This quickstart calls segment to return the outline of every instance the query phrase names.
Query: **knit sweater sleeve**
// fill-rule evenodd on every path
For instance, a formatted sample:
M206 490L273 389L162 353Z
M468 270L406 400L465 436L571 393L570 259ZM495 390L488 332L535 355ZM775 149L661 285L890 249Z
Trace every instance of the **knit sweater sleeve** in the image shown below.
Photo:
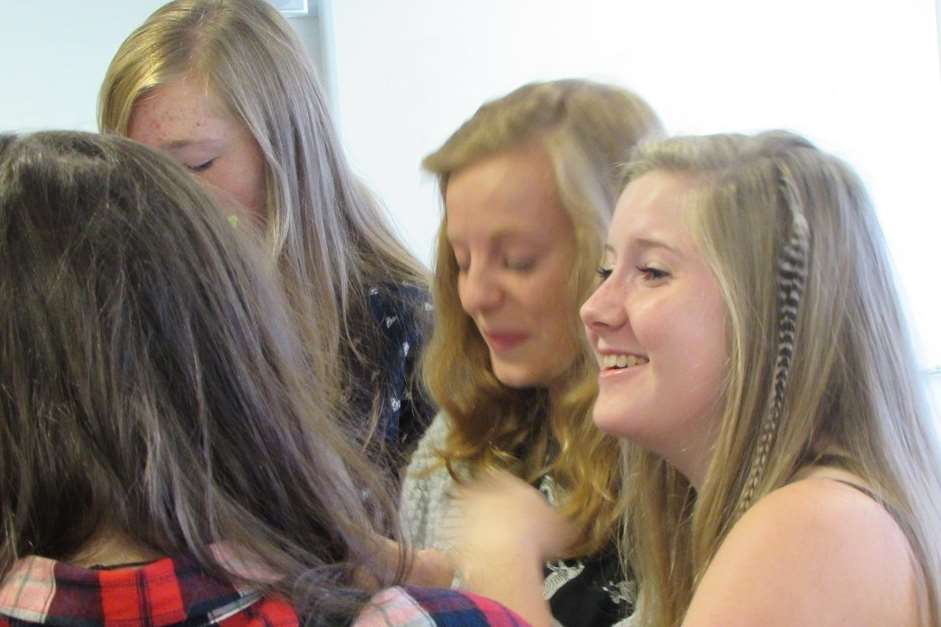
M423 436L411 458L403 481L400 502L400 519L406 536L416 548L449 549L446 530L446 525L451 503L450 494L455 483L437 452L444 447L450 428L450 420L443 412L439 412Z

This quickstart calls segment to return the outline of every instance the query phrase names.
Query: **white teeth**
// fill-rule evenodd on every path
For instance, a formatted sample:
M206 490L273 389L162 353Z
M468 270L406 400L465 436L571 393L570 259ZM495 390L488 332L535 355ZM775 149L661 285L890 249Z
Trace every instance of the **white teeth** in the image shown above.
M601 364L604 369L610 369L614 368L621 369L628 368L648 363L648 359L640 356L628 354L620 354L614 355L610 354L602 355Z

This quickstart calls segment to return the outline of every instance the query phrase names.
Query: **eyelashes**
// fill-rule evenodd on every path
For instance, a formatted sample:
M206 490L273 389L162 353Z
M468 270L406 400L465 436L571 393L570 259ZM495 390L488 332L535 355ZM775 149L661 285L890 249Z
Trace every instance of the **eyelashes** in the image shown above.
M515 259L509 258L504 258L500 263L500 267L506 270L522 273L526 273L534 270L539 260L535 258ZM453 259L459 273L465 273L469 270L470 262L463 259L458 259L456 255Z
M215 160L216 159L211 159L207 161L197 165L192 165L186 164L187 169L194 173L198 173L206 171L211 168Z
M650 281L656 281L664 279L670 276L669 272L656 268L648 266L638 266L636 269L642 274L645 280Z
M518 259L505 258L503 262L504 267L510 270L521 272L526 272L532 270L536 264L536 259L532 258Z
M642 276L645 281L654 282L665 279L671 276L668 271L663 270L649 266L637 266L636 269ZM596 269L596 273L602 282L609 278L613 272L614 269L602 266Z

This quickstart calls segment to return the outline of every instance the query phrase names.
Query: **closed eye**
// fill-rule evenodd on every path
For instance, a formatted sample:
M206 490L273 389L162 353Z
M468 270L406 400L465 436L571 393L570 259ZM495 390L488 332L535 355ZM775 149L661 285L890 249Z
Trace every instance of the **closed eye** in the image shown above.
M520 272L525 272L531 270L535 267L536 261L535 259L510 259L508 258L504 260L504 265L507 269Z
M192 165L186 164L186 166L191 172L198 173L206 171L211 168L215 160L214 158L197 165Z
M613 268L600 267L596 269L596 273L599 277L602 282L609 278L613 272Z

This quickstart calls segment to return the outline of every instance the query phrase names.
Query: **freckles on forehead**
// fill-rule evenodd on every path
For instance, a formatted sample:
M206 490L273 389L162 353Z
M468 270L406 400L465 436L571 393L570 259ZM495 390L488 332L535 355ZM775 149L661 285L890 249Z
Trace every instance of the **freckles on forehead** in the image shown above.
M203 135L210 132L218 122L213 100L205 88L186 80L181 79L160 86L141 98L134 105L128 128L128 137L154 147L166 147L168 143L198 140Z
M127 134L130 138L150 146L158 146L168 134L167 123L164 112L155 109L148 100L140 100L134 107L129 122Z

